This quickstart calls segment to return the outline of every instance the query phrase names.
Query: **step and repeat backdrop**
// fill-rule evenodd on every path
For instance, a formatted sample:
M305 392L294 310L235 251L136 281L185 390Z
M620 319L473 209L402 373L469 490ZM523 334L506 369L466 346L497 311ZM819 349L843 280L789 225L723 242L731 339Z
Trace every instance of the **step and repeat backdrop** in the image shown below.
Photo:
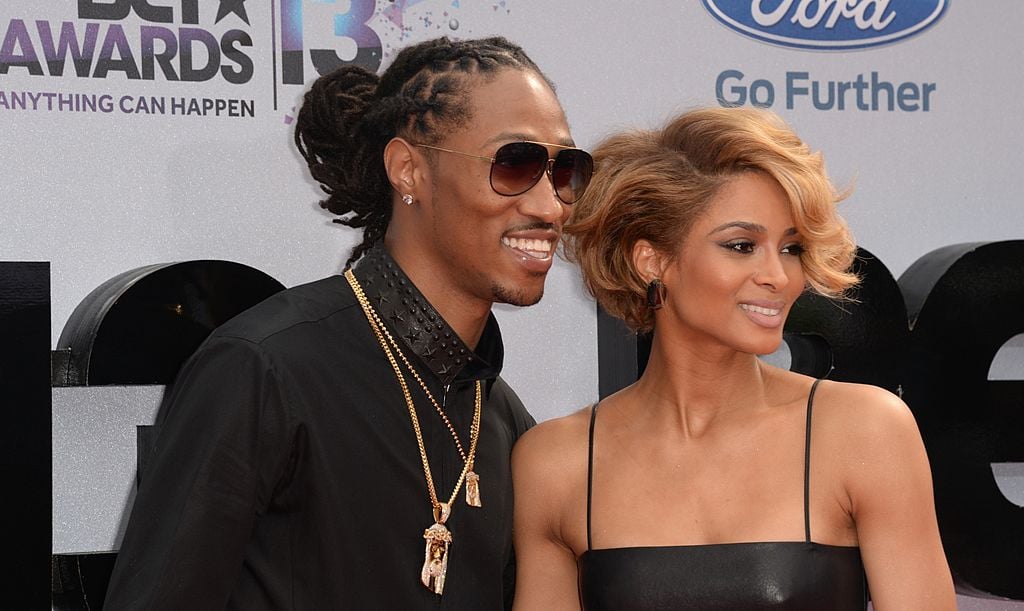
M442 35L457 38L503 35L521 44L555 83L577 143L590 148L609 132L629 127L653 127L694 105L749 105L769 108L783 116L812 147L823 151L834 181L853 190L841 208L859 242L883 272L900 279L904 335L944 282L964 289L947 298L956 310L946 324L951 332L985 301L1018 306L984 310L992 347L976 355L950 354L942 363L970 360L985 405L962 406L1007 435L979 475L991 490L972 520L992 523L1006 544L1024 549L1024 337L1014 279L1024 277L1024 176L1020 155L1024 134L1024 46L1020 42L1024 5L1014 0L693 0L679 1L411 0L3 0L0 11L0 261L49 261L51 349L86 295L118 275L151 265L200 260L242 263L288 287L338 272L358 237L318 208L321 195L290 140L301 93L315 77L349 61L378 70L407 44ZM545 299L532 309L496 308L507 343L506 377L539 420L566 414L598 398L610 361L600 359L598 314L572 267L560 260L550 274ZM952 563L967 572L1024 573L1024 565L990 568L998 562L1020 562L1020 554L987 561L982 549ZM63 446L54 442L54 548L70 520L57 514L64 483L56 481ZM1021 600L1023 590L971 578L960 585ZM1024 604L963 597L962 608L1023 609ZM131 495L126 481L107 502L119 517ZM971 282L987 273L986 261L1001 265L998 279L975 291ZM929 409L923 397L913 407L919 418ZM109 537L116 548L117 518Z

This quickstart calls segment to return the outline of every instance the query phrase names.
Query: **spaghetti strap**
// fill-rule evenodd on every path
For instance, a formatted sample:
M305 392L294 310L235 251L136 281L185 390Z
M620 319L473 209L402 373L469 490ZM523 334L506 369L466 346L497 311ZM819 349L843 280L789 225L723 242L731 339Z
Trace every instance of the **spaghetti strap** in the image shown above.
M809 488L810 466L811 428L813 399L818 385L821 381L820 377L813 383L809 393L806 411L806 415L804 477L804 511L805 533L805 542L810 544L811 540L809 510Z
M588 464L587 487L587 508L586 518L587 522L586 526L587 534L587 551L591 550L592 546L591 533L591 503L592 491L594 434L597 408L598 404L596 401L592 406L589 428L588 441Z

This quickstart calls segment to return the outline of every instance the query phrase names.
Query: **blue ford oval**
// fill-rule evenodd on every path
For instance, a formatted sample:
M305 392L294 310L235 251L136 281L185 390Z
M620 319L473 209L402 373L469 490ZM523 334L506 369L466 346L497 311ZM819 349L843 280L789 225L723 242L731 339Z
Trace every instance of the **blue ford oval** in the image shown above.
M842 50L859 49L890 44L918 34L936 23L948 7L949 0L702 0L705 7L712 16L730 28L748 37L772 44L795 48L818 50Z

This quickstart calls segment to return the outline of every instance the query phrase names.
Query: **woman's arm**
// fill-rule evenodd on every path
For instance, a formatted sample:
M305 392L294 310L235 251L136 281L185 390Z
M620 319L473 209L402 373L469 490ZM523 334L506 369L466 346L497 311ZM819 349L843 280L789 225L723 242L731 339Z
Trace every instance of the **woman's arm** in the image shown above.
M878 611L937 610L957 608L951 576L939 536L929 464L917 425L908 407L898 397L879 388L856 385L842 385L838 398L843 402L842 417L850 420L845 428L853 433L847 439L846 484L874 608Z
M566 504L580 488L572 482L579 479L579 462L574 455L579 453L580 448L570 448L565 435L570 427L561 421L545 422L532 429L519 440L513 451L512 463L515 503L513 533L517 568L514 611L579 611L576 556L572 549L564 542L561 523L566 509ZM579 503L584 503L586 498L578 498ZM584 460L586 449L585 445L582 449Z

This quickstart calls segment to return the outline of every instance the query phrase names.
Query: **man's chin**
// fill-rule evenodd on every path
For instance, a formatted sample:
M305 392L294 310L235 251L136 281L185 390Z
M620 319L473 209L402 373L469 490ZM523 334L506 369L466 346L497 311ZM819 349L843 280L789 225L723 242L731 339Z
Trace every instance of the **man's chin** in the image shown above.
M525 307L534 305L540 301L543 295L544 289L543 282L536 288L526 288L501 286L496 284L492 286L493 301L496 303L502 303L521 307Z

